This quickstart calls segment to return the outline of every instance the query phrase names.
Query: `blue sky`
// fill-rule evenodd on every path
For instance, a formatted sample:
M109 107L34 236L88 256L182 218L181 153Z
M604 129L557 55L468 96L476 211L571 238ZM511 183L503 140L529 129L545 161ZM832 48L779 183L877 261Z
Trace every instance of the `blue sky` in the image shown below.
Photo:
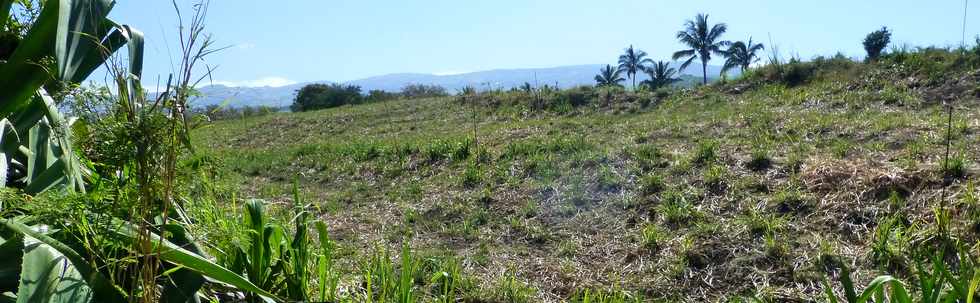
M726 40L745 40L751 36L769 46L769 36L784 55L796 55L805 59L818 55L832 55L839 51L849 56L861 56L863 52L860 42L867 33L884 25L893 29L893 44L955 46L960 44L963 10L963 0L914 1L910 0L849 0L796 1L756 0L731 1L551 0L293 0L270 1L248 0L212 0L207 29L220 45L231 47L209 58L208 63L219 66L213 77L216 82L240 86L278 85L316 80L345 81L389 73L412 72L444 74L503 68L527 68L614 62L621 51L630 44L649 53L655 59L668 59L672 52L681 48L673 37L685 21L700 12L709 14L711 22L726 22L730 28ZM176 20L170 0L120 0L112 14L116 21L136 26L147 34L146 78L169 73L171 58L176 49ZM980 1L973 0L968 10L967 39L969 44L980 30ZM177 0L180 5L187 6L191 0Z

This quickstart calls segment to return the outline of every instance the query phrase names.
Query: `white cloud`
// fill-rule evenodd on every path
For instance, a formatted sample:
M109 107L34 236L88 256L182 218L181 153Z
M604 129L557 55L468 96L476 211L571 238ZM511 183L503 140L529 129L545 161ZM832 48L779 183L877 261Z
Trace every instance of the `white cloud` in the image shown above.
M258 79L253 80L233 81L213 81L213 83L205 83L206 85L209 84L222 85L232 87L278 87L296 84L297 82L285 78L279 77L265 77Z
M248 49L252 49L256 47L256 45L252 43L246 42L244 43L242 43L235 45L235 48L240 49L244 49L242 50Z

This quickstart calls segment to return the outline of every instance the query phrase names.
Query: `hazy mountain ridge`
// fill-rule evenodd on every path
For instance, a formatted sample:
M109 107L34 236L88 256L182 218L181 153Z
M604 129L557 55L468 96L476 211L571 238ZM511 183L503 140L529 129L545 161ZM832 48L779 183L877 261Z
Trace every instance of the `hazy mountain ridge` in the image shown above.
M415 73L397 73L365 78L343 83L360 86L364 94L371 90L400 91L406 84L427 84L443 86L453 94L466 86L472 86L483 91L489 87L507 89L519 86L526 82L537 86L550 85L564 88L581 85L591 85L595 83L593 78L604 64L588 64L547 68L499 69L456 74L442 75ZM278 87L232 87L220 85L203 86L199 90L203 95L194 101L195 106L226 103L231 107L254 106L261 105L279 107L285 107L291 104L296 91L306 85L313 83L332 83L329 81L313 81ZM701 67L692 65L681 74L687 84L701 79ZM708 65L709 78L717 78L721 68L717 66ZM637 83L647 78L645 74L640 73L637 78ZM629 79L623 84L630 86Z

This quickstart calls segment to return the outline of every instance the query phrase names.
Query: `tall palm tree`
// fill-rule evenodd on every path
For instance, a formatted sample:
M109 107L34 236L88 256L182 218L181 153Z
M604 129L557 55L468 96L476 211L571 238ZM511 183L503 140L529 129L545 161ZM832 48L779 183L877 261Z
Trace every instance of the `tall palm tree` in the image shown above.
M709 27L708 19L708 15L702 14L698 14L695 19L686 21L684 30L680 31L676 34L677 40L691 48L689 49L678 51L673 54L673 59L676 60L683 58L689 58L680 65L680 70L685 70L696 58L701 60L703 71L703 83L707 85L707 75L706 70L708 61L710 61L712 53L720 55L724 53L721 48L730 44L728 41L721 41L720 38L727 30L727 25L723 23L719 23Z
M615 68L610 65L606 65L605 67L600 69L600 73L596 75L594 79L599 87L606 86L614 86L621 87L623 86L619 83L626 80L621 77L622 70L618 68Z
M667 86L676 82L681 81L681 79L675 77L677 73L676 69L670 67L668 62L663 61L659 61L644 70L650 78L641 82L641 86L646 86L651 90L655 90L659 88Z
M636 74L644 70L646 64L654 62L651 59L647 58L647 53L641 50L635 50L631 44L630 47L625 50L623 55L620 56L618 61L620 70L625 71L627 75L632 81L632 85L635 90L636 87Z
M738 41L731 44L731 45L725 52L726 61L721 71L722 75L732 68L740 68L741 73L746 71L751 64L757 62L759 58L756 53L759 51L764 49L764 47L761 43L757 44L753 44L751 37L747 42Z

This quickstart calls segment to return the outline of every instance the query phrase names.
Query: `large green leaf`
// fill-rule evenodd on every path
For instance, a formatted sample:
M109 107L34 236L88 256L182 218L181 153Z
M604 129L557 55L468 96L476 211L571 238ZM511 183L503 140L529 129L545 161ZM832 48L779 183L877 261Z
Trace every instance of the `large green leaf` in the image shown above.
M200 301L197 293L206 281L201 274L179 266L168 269L165 279L164 288L159 302L178 303L192 302L196 303ZM202 251L191 238L183 226L176 224L168 224L162 228L171 235L171 239L174 244L184 248L196 254L201 255Z
M251 292L264 297L268 300L274 300L278 301L277 297L265 290L260 288L241 276L175 244L162 238L158 235L151 233L150 240L152 242L151 251L156 252L161 259L174 265L179 266L198 273L218 282L230 285L239 289ZM136 241L138 233L135 228L131 224L120 222L118 227L115 231L118 235L130 242Z
M78 272L87 285L92 291L92 298L97 302L124 302L125 298L103 275L94 268L79 254L67 245L45 234L39 232L19 221L15 219L0 219L0 224L16 232L35 239L49 246L61 254Z
M57 250L32 237L25 237L23 261L17 296L17 303L39 303L46 302L59 303L88 302L92 297L92 292L79 272L67 258Z
M15 236L8 239L0 239L4 242L0 246L0 293L5 292L16 292L20 275L23 252L24 240L23 236Z
M104 50L101 44L102 37L108 35L108 29L105 25L105 19L114 4L112 0L77 0L67 1L63 0L58 3L63 7L60 11L55 46L55 57L58 62L58 79L65 81L74 81L79 82L85 79L90 71L78 69L87 57L98 56L104 60L110 54L108 50ZM78 78L75 74L80 74Z
M8 18L9 18L11 8L14 1L15 0L0 0L0 27L1 27L6 23Z
M45 5L29 31L4 65L0 66L0 83L4 83L5 89L0 90L0 117L4 117L25 107L29 102L35 91L42 86L49 77L43 64L46 57L53 57L54 47L58 27L59 11L62 7L59 2L64 2L68 0L57 0L58 2L51 1Z

